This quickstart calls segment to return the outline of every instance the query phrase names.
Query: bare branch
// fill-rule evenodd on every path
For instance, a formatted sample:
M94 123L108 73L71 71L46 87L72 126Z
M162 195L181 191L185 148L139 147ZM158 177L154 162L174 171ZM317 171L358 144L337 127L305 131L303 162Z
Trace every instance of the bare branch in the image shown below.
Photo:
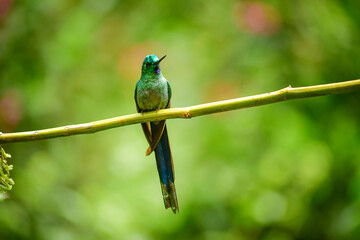
M93 133L112 128L152 121L156 121L174 118L188 118L221 112L269 104L293 99L314 97L332 94L337 94L358 91L360 90L360 80L355 80L329 84L295 88L289 87L276 91L262 94L204 104L181 108L164 109L157 112L152 112L141 114L133 114L81 124L65 126L41 130L13 133L0 133L0 143L8 143L30 141L68 136L80 134Z

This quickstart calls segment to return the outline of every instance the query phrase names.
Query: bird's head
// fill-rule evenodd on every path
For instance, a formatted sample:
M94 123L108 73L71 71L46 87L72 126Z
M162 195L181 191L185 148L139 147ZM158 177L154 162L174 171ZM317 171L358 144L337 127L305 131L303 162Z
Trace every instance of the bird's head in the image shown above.
M161 70L160 69L160 63L166 56L166 55L159 59L157 56L153 55L147 55L143 62L142 69L142 73L143 75L148 74L160 74Z

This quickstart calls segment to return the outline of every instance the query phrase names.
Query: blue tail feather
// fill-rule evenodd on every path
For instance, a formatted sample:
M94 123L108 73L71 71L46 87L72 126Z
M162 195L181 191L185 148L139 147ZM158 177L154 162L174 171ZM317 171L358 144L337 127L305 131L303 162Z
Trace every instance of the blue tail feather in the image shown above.
M161 184L162 190L165 206L167 208L171 207L174 213L178 210L178 206L175 187L174 182L174 174L172 156L169 142L168 137L166 125L165 125L163 133L158 144L155 149L155 152L157 167ZM156 123L151 122L151 131L154 132L157 126Z

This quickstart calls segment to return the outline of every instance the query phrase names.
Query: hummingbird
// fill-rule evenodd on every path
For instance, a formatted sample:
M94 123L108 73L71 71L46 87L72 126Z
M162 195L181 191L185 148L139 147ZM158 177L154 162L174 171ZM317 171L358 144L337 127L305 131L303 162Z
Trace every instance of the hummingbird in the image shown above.
M161 187L165 208L170 208L176 214L179 210L174 181L174 167L165 120L158 121L143 123L141 124L144 134L148 142L149 146L146 152L146 156L154 151L156 160L157 168L160 180ZM169 82L163 77L160 67L160 63L166 56L166 55L159 59L156 55L147 55L144 60L142 66L141 79L136 83L135 95L135 99L137 111L141 113L163 109L170 108L170 105L172 93Z

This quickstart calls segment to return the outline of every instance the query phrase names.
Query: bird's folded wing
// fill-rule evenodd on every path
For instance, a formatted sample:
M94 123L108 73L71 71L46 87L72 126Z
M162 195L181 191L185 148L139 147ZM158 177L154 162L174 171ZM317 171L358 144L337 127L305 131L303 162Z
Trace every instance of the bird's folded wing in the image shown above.
M146 152L146 156L148 156L156 147L159 142L164 130L165 124L165 120L162 120L161 122L160 120L156 127L156 129L151 135L151 139L153 140L149 142L149 146ZM145 134L145 129L144 132Z
M145 136L150 146L151 146L152 142L152 136L149 123L147 122L145 123L141 123L142 128Z

